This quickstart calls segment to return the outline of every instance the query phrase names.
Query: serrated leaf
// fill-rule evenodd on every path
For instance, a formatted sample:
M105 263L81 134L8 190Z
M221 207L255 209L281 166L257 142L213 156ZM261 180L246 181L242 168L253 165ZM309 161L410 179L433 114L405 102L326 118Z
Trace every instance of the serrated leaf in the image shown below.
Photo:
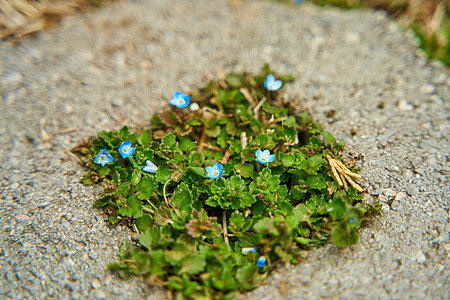
M324 189L327 187L326 184L326 179L323 177L319 175L315 176L308 176L306 179L306 183L307 183L309 188L312 189L316 189L321 190L319 189Z
M258 268L255 263L248 262L238 269L235 276L238 282L242 283L241 284L251 281L252 278L255 273L258 269Z
M165 135L161 142L161 146L167 147L167 148L171 150L175 150L176 146L176 134L173 132L170 133Z
M193 166L189 167L189 169L193 171L193 173L194 173L202 177L207 178L207 173L205 169L206 168L198 167L191 167Z
M328 204L328 210L331 217L332 217L334 221L340 220L342 219L344 214L347 209L347 206L342 198L342 193L336 193L333 197L332 201Z
M290 167L294 164L295 160L295 156L294 155L289 153L290 154L284 154L282 157L282 164L286 167Z
M288 117L285 121L284 119L283 125L290 128L295 128L299 126L296 122L296 121L295 117L292 116Z
M204 256L198 252L194 252L187 255L181 260L181 268L178 273L179 274L184 274L182 273L191 274L196 274L202 271L206 265L206 261Z
M234 166L238 174L245 178L249 178L252 176L253 172L253 165L248 163L239 163Z
M82 177L81 181L84 185L89 186L93 185L94 183L91 177L91 172L90 172L86 174Z
M156 183L152 177L145 177L141 179L139 183L136 187L136 191L138 192L137 197L142 200L147 199L151 196L152 196L154 192L156 187Z
M157 246L161 239L161 233L158 227L154 226L146 230L139 236L139 240L140 244L148 249L151 249Z
M144 213L142 217L137 218L135 223L137 227L140 231L144 231L149 228L153 224L153 220L150 214Z
M109 167L105 166L102 167L98 169L97 170L98 175L101 179L106 177L110 172L111 171Z
M149 130L145 130L141 132L137 139L137 142L141 145L148 145L151 139L151 131Z
M170 179L173 172L167 165L163 164L159 166L156 172L156 179L161 183L165 183Z
M192 205L194 200L192 196L192 194L188 185L183 182L177 186L172 199L171 201L173 206L177 208L186 211L189 215L192 211Z
M142 207L142 203L135 197L134 198L133 196L128 198L125 205L119 208L118 212L123 216L128 217L132 217L137 218L142 216L143 211Z

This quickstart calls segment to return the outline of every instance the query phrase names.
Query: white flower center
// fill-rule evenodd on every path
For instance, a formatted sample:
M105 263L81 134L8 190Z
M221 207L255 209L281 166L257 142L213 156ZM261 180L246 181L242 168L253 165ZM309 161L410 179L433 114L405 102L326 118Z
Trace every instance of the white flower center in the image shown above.
M177 102L179 105L183 105L185 102L183 98L179 98L177 101Z
M214 178L215 177L219 175L219 171L218 170L214 170L211 174Z

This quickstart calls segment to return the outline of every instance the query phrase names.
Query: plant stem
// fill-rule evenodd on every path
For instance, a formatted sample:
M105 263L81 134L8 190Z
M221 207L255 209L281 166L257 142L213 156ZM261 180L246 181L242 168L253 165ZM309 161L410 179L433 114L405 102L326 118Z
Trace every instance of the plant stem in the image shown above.
M226 243L228 247L229 245L228 233L227 226L226 216L226 212L224 209L223 214L223 223L224 233L224 237L225 243Z

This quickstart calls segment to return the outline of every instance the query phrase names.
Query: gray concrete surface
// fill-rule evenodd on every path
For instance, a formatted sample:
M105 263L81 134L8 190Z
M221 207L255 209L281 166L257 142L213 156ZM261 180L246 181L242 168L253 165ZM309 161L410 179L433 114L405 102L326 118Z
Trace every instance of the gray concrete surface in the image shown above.
M411 32L404 32L383 13L370 11L345 11L317 8L311 5L288 6L266 1L213 0L137 0L121 2L93 13L65 19L60 28L42 33L15 46L0 41L0 196L0 269L1 275L0 298L5 299L143 299L165 299L165 291L159 287L149 287L141 277L122 281L106 273L106 265L117 257L119 244L130 237L129 229L107 225L103 212L91 207L101 188L83 186L78 182L84 171L67 152L83 139L100 131L147 123L152 113L167 105L174 90L188 91L202 86L207 79L218 78L230 71L258 72L265 62L278 72L296 74L297 80L285 87L285 99L299 101L302 108L308 108L316 119L347 145L347 152L365 157L360 163L368 201L381 200L383 205L382 215L362 229L359 244L344 250L330 245L306 253L306 259L296 266L286 266L273 273L266 283L240 299L317 299L321 298L376 299L449 299L449 189L449 80L447 69L438 63L429 63L417 49L417 44ZM55 135L47 142L43 141L42 128L49 134L72 128L79 130ZM335 121L326 117L325 112L336 109Z

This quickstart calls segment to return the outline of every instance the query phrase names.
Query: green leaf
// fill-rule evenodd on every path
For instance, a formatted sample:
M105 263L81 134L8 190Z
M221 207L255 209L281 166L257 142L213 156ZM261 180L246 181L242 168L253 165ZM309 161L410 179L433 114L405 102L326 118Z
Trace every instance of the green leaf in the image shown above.
M137 169L135 169L132 174L131 179L132 186L133 185L135 186L140 182L141 178L141 171Z
M140 231L144 231L150 227L151 225L152 227L153 221L151 215L144 213L143 216L136 219L136 223L135 223L137 227Z
M219 136L221 128L219 127L221 126L214 126L216 127L205 130L205 132L208 136L213 137L215 138Z
M189 169L193 171L193 173L194 173L202 177L207 178L207 173L205 169L206 168L198 167L191 167L193 166L189 167Z
M173 132L170 133L165 135L166 136L162 139L161 146L165 147L164 146L173 151L176 147L176 134Z
M332 242L336 245L342 247L349 245L355 244L358 240L359 236L358 232L354 229L350 228L345 222L341 222L332 229L331 234Z
M293 210L293 214L298 220L303 221L305 221L309 220L309 214L308 210L304 204L300 204Z
M151 139L151 131L149 130L145 130L141 132L137 139L137 141L140 145L145 146L143 145L148 145Z
M290 167L294 164L295 160L295 156L293 154L289 153L290 154L283 154L282 157L282 164L286 167Z
M308 176L306 179L306 183L307 183L309 188L312 189L316 189L321 190L319 189L324 189L327 187L326 184L326 179L323 177L319 175L315 176Z
M330 215L333 219L335 221L340 220L342 219L344 214L347 209L347 205L345 203L343 199L346 195L345 191L341 191L339 192L334 194L332 201L328 204L328 211Z
M296 123L296 121L295 117L291 116L289 117L285 120L284 119L283 125L290 128L295 128L300 126Z
M336 140L329 132L324 130L322 133L322 135L325 141L326 141L331 145L333 145L336 141Z
M236 278L241 284L244 283L249 282L258 269L258 267L253 263L249 262L245 264L242 267L237 270L236 274Z
M126 202L126 206L121 207L118 211L122 216L129 217L133 217L137 218L142 216L143 209L142 208L142 203L135 197L133 196L128 198Z
M163 164L159 166L156 172L156 179L161 183L165 183L170 179L173 172L167 165Z
M102 167L98 169L97 170L98 175L101 179L106 177L110 172L111 171L109 167L105 166Z
M111 200L111 196L106 196L99 199L94 203L94 207L104 207L113 204L113 202Z
M171 201L173 206L177 208L186 211L189 215L192 211L192 205L194 200L192 196L192 194L188 185L183 182L183 183L179 184L176 189L174 193L173 197Z
M136 191L138 192L137 197L142 200L147 199L151 196L152 196L154 192L156 187L156 183L154 179L151 177L146 177L142 178L138 185L136 187Z
M140 244L148 249L152 249L158 245L162 237L159 228L155 226L152 227L146 230L140 235L139 240Z
M89 186L93 185L94 183L91 176L91 172L90 172L86 174L82 177L81 181L84 185Z
M206 265L206 261L204 255L198 252L193 252L184 257L181 261L181 268L178 272L178 274L184 274L182 273L191 274L196 274L202 271Z
M252 176L253 172L253 165L248 163L239 163L234 166L238 174L245 178L249 178Z

